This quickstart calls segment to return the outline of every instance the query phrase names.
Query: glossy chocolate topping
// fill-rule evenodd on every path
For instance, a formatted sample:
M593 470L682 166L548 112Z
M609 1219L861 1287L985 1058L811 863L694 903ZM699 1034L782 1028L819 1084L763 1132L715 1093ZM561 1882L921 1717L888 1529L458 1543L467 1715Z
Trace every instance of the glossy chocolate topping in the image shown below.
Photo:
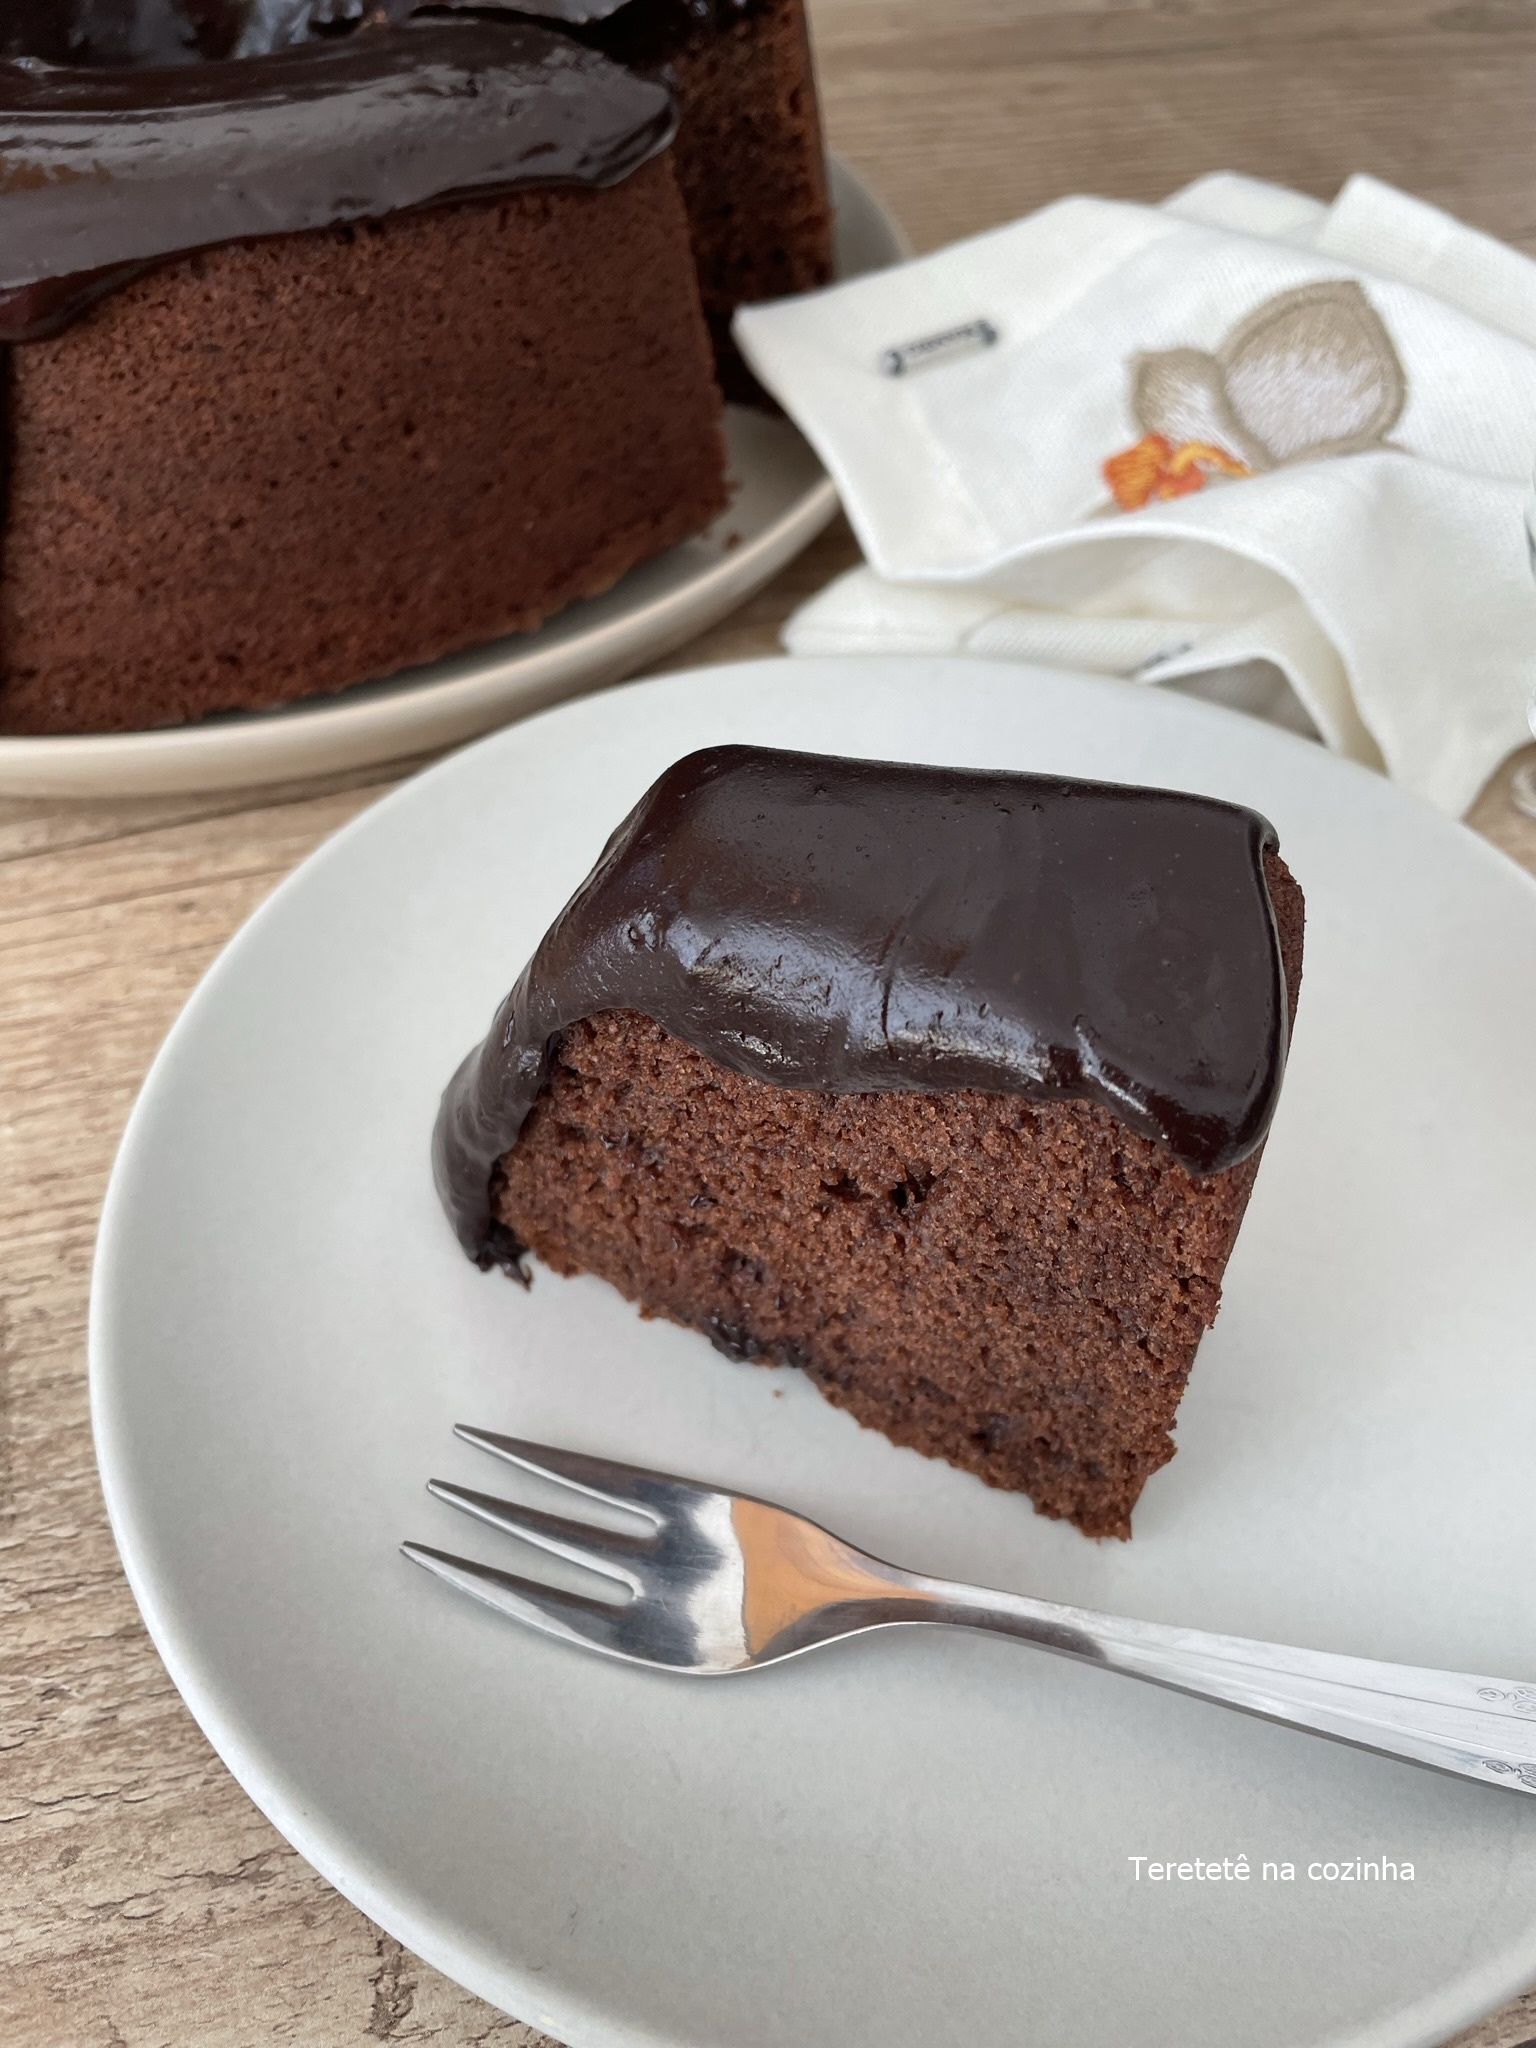
M548 184L613 185L668 144L676 115L667 85L624 68L566 35L524 20L429 15L296 42L287 31L315 30L327 5L346 28L345 0L251 0L135 0L114 11L105 0L84 0L64 44L99 60L93 67L23 58L0 62L0 339L23 340L52 330L147 263L230 240L289 233L477 194ZM561 19L582 0L546 0ZM110 43L108 16L121 16L122 39ZM164 61L177 37L187 62Z
M1287 996L1263 860L1276 835L1255 812L1191 795L1019 775L873 763L724 746L687 756L661 777L611 839L597 866L546 935L479 1046L446 1089L433 1141L436 1184L465 1249L485 1263L493 1250L488 1193L494 1162L515 1143L565 1027L604 1010L636 1009L720 1063L771 1084L836 1092L968 1089L1097 1102L1200 1174L1228 1168L1258 1147L1273 1115L1287 1049Z
M580 26L604 20L627 6L643 10L664 7L701 16L751 0L0 0L0 57L25 57L59 65L153 67L256 56L382 23L396 22L423 11L518 15Z
M570 17L572 33L623 63L653 66L670 62L683 51L725 31L734 24L764 9L769 0L631 0L588 25L577 25L575 17Z

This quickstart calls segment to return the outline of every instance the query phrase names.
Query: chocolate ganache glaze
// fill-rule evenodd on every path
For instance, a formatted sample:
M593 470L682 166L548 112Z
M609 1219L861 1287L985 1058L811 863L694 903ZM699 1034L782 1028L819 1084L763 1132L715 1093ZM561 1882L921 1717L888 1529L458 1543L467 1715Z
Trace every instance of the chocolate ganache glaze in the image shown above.
M367 26L399 21L422 11L520 15L602 35L599 26L623 15L624 37L674 49L760 10L768 0L0 0L0 56L88 66L162 66L256 56Z
M1273 1113L1287 1051L1287 997L1263 857L1277 848L1274 830L1255 812L1192 795L1013 774L882 764L728 745L693 754L666 771L612 837L593 872L549 930L479 1046L457 1071L443 1098L432 1146L437 1187L465 1249L483 1265L499 1257L488 1197L494 1163L512 1147L547 1075L561 1030L603 1010L636 1009L721 1064L775 1085L835 1092L967 1089L1096 1102L1202 1175L1234 1165L1260 1145Z
M522 15L578 28L602 22L623 11L662 19L673 37L713 28L760 5L762 0L0 0L0 57L29 57L55 64L157 66L263 55L321 37L350 33L359 26L395 22L424 11Z
M363 14L346 0L83 0L57 8L34 3L2 18L0 72L0 340L21 341L52 332L149 264L226 241L292 232L536 184L613 185L671 141L677 113L666 81L630 70L564 33L481 2L475 14L417 13L416 0L387 0ZM622 0L523 0L519 11L566 23L594 23Z

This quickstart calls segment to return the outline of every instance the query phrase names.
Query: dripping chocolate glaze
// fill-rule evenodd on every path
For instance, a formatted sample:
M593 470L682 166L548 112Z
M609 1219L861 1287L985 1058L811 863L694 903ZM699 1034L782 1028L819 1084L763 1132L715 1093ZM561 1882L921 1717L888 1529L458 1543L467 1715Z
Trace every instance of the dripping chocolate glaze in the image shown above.
M446 13L470 9L519 14L563 23L588 24L618 11L627 0L471 0L5 0L0 23L0 56L36 58L57 65L156 67L259 56L326 36L345 35L362 25L398 21L429 6Z
M1262 863L1277 838L1257 813L1191 795L1027 776L874 763L724 746L691 755L666 772L614 834L592 874L557 919L443 1099L432 1144L437 1187L464 1248L484 1265L496 1255L488 1192L495 1161L513 1145L548 1073L561 1030L600 1011L635 1009L722 1064L771 1084L835 1092L968 1089L1097 1102L1200 1174L1222 1170L1254 1151L1268 1130L1286 1059L1287 1005L1278 939Z
M377 0L13 0L0 21L0 342L44 338L152 264L230 240L289 233L532 185L604 186L618 182L671 141L677 114L667 82L625 62L643 45L658 63L692 37L718 32L759 0L520 0L516 9L494 0Z
M622 14L629 30L641 26L649 37L663 37L674 49L694 37L714 33L764 4L764 0L4 0L0 12L0 57L30 57L50 63L95 66L161 66L262 55L318 38L349 33L360 26L401 20L423 10L517 15L589 30Z

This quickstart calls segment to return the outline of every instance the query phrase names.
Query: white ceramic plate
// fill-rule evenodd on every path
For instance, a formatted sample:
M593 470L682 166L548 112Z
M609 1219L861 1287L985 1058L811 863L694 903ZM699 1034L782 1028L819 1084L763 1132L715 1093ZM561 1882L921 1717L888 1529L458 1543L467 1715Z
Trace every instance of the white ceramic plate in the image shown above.
M1385 1658L1536 1678L1536 1411L1531 1274L1536 1232L1536 887L1488 846L1372 776L1241 716L1132 686L977 661L763 662L666 678L544 714L438 766L359 819L277 891L213 968L164 1047L128 1129L103 1219L90 1334L94 1416L106 1496L129 1575L156 1643L192 1710L243 1786L309 1860L393 1934L475 1991L580 2048L971 2048L1014 2041L1046 2048L1404 2048L1438 2041L1536 1976L1536 1802L1369 1756L1007 1644L950 1631L880 1636L709 1686L610 1664L517 1629L401 1560L402 1536L504 1557L509 1546L424 1495L427 1475L506 1482L449 1433L457 1419L709 1477L785 1501L898 1562L1135 1615ZM1307 965L1291 1071L1215 1332L1202 1349L1179 1423L1179 1455L1146 1489L1131 1545L1100 1544L854 1425L794 1373L726 1362L698 1336L639 1318L601 1283L538 1275L530 1295L464 1261L432 1196L427 1143L440 1088L613 825L663 766L701 743L739 741L1180 785L1261 806L1308 893ZM1238 1858L1250 1881L1138 1883L1128 1859ZM1413 1881L1309 1880L1309 1863L1411 1862Z
M387 679L264 713L227 714L193 725L125 733L0 737L0 794L65 797L139 796L257 785L345 770L454 744L533 710L634 673L704 631L757 592L824 529L837 509L836 491L811 449L790 422L731 405L725 417L734 493L727 511L704 533L639 566L604 595L571 605L544 626ZM854 277L911 254L900 227L849 168L831 159L829 173L835 212L838 275Z

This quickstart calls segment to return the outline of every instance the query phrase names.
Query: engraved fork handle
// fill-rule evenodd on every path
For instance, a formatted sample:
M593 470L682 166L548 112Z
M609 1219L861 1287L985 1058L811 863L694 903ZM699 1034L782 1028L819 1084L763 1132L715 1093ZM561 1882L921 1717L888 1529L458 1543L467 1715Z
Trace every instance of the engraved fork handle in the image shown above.
M1536 1795L1536 1684L1410 1667L1149 1623L929 1578L870 1560L872 1581L884 1581L882 1601L891 1620L952 1624L1012 1636L1045 1649L1361 1747Z

